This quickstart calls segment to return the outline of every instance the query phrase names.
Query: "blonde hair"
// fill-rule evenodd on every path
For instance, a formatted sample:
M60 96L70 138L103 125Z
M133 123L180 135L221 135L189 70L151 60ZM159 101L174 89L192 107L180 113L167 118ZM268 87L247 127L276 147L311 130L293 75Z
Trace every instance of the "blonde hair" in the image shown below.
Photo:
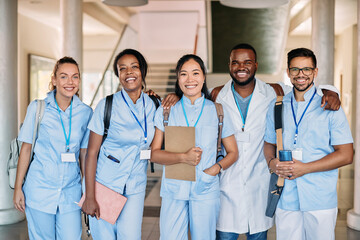
M72 57L66 56L57 61L54 66L53 71L51 75L51 77L56 77L56 74L60 66L61 65L67 63L73 64L76 65L79 72L79 78L80 76L80 72L78 64ZM55 89L56 88L52 83L52 81L50 81L49 86L49 90L51 91ZM78 92L75 94L78 95Z

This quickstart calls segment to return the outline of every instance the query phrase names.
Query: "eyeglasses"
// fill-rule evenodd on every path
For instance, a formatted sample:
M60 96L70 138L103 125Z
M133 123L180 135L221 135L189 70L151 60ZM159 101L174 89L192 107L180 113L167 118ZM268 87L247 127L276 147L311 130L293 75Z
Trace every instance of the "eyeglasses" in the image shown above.
M312 75L315 68L307 67L303 68L299 68L293 67L294 68L289 68L289 72L291 76L295 76L299 75L299 74L301 70L303 74L307 76L311 75L311 73Z

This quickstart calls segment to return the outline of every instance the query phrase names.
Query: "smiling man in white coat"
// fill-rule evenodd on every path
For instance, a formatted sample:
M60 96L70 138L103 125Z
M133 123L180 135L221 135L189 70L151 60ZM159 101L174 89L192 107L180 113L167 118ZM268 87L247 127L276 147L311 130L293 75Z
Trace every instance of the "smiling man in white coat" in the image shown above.
M269 85L254 77L258 66L255 49L250 44L239 44L231 50L229 66L229 70L231 78L225 85L214 89L212 95L216 98L216 102L221 103L231 115L234 127L236 131L235 136L237 141L239 152L239 158L231 167L223 171L220 176L221 202L219 217L217 223L217 239L222 240L236 240L240 234L246 234L248 240L263 240L267 239L267 230L273 226L273 219L265 216L270 175L266 161L263 152L266 114L270 103L276 96L274 89ZM324 91L326 93L322 101L322 106L327 102L325 108L336 110L340 108L340 102L336 93L329 91ZM285 94L291 91L292 88L281 83L280 84ZM324 88L334 90L331 85ZM322 91L318 91L318 95L322 95Z

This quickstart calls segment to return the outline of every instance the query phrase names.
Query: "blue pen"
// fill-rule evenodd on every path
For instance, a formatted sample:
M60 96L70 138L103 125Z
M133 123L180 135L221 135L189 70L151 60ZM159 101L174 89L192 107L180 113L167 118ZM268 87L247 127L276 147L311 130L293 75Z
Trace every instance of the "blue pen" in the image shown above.
M114 162L119 163L120 163L120 161L111 155L108 155L107 158L108 158Z

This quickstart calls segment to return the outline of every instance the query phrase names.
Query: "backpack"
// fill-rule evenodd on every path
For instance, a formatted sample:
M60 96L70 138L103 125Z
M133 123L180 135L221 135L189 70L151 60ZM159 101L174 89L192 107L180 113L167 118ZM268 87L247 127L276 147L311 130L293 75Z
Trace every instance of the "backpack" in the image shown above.
M9 157L7 163L7 171L9 183L9 188L14 189L15 184L18 161L22 144L22 142L18 140L17 136L15 139L11 140L10 145L10 150ZM31 149L30 160L29 167L33 159L34 148L36 141L41 121L44 114L45 104L44 100L37 100L37 103L35 119L35 125L33 133L32 145Z
M104 132L102 142L103 143L107 137L109 128L110 126L111 113L112 107L113 98L113 94L106 96L104 115ZM148 95L153 101L155 105L156 109L160 106L160 103L159 103L157 98L153 95ZM154 163L152 162L150 162L151 167L151 171L153 174L154 170Z

